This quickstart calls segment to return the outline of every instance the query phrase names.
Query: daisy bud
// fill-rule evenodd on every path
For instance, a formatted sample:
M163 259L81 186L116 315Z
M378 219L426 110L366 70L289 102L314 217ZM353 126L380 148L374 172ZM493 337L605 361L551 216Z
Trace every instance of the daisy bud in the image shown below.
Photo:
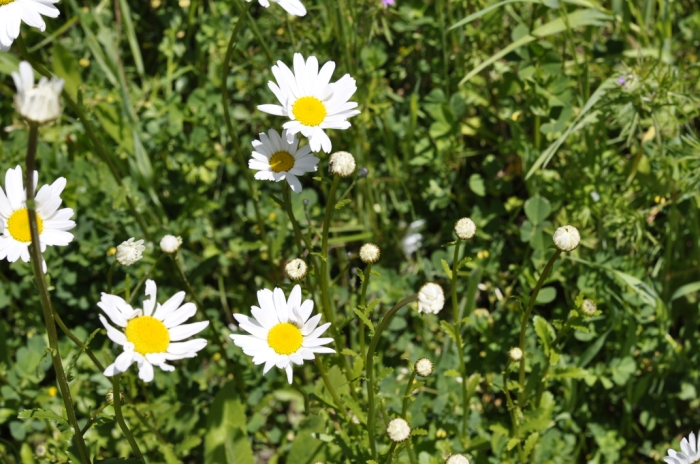
M350 176L356 170L356 164L353 155L347 152L342 151L331 154L329 162L329 173L345 178Z
M410 437L411 433L411 428L405 420L401 418L396 418L389 422L387 429L387 434L392 441L398 443L404 442Z
M303 259L297 258L290 261L286 264L284 269L285 273L290 279L294 281L298 281L304 278L307 274L307 265Z
M428 282L422 286L418 294L418 312L421 312L437 314L443 309L445 302L445 298L443 290L440 285L432 282Z
M433 373L434 365L430 359L424 357L417 360L415 364L414 363L414 368L417 374L422 377L429 377Z
M45 124L59 118L62 114L63 109L60 98L61 93L63 89L64 80L53 77L49 80L43 76L35 87L34 82L34 72L30 64L26 61L22 61L19 66L19 71L11 73L17 89L17 93L14 100L16 109L21 116L31 123L40 124Z
M579 246L580 240L580 235L577 229L570 225L565 225L567 226L560 227L556 230L553 236L553 240L554 244L559 250L567 252L574 250Z
M160 247L162 251L168 254L172 254L178 251L179 247L182 245L183 241L181 237L177 236L169 235L165 235L160 242Z
M376 263L380 257L381 254L378 246L372 243L366 243L360 248L359 255L363 263L367 264L372 263Z
M45 455L47 451L46 445L40 444L36 446L35 450L35 454L40 457Z
M585 299L582 304L581 308L584 313L585 314L589 316L594 315L597 309L597 305L596 304L593 300L589 299Z
M476 231L476 226L474 222L469 218L462 218L456 222L454 227L454 231L458 238L462 240L469 240L475 235Z
M135 242L133 237L118 246L116 253L116 259L118 263L124 266L130 266L142 258L142 253L145 249L145 246L143 246L144 240L139 240Z
M360 168L358 172L358 177L359 179L366 178L369 174L369 170L368 168L363 166L363 167Z
M514 347L509 350L508 354L511 360L515 362L519 362L522 359L523 355L523 351L518 347Z
M105 395L106 400L109 405L113 405L114 401L114 397L113 390L114 389L110 388ZM121 404L123 404L125 400L124 394L120 390L120 400Z
M446 459L445 464L470 464L470 462L467 457L461 454L452 454Z

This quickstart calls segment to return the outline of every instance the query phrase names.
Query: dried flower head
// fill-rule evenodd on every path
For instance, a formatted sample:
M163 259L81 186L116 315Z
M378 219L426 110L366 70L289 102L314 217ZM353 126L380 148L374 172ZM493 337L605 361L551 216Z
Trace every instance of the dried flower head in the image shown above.
M146 248L143 246L144 240L142 239L135 242L133 237L117 246L116 259L118 263L124 266L130 266L142 258L142 253Z
M367 264L372 263L376 263L379 259L381 254L380 250L378 246L372 243L366 243L360 248L359 255L362 262Z
M578 247L580 242L580 235L577 229L569 224L558 228L553 235L553 241L555 246L560 250L566 252L572 251Z
M518 347L514 347L509 350L508 354L511 360L515 362L517 362L521 360L523 356L523 351Z
M304 278L307 274L308 269L305 261L299 258L297 258L290 261L286 264L284 269L285 273L290 279L294 281L298 281Z
M469 240L475 235L476 231L476 226L474 222L469 218L462 218L456 222L454 227L454 231L458 238L462 240Z
M443 308L445 303L445 298L443 290L440 285L432 282L428 282L422 286L418 294L418 312L422 312L436 314L440 312Z
M390 421L387 427L387 434L392 441L398 443L406 441L410 437L411 433L411 428L407 422L407 421L401 418L397 418Z
M433 373L434 367L433 362L429 359L424 357L419 359L415 362L414 368L417 374L422 377L429 377Z
M329 169L330 173L345 178L350 176L356 170L356 164L353 155L347 152L342 151L336 152L331 155L329 161Z
M183 242L182 238L178 236L169 235L165 235L160 242L160 247L163 252L170 254L177 252L179 248Z

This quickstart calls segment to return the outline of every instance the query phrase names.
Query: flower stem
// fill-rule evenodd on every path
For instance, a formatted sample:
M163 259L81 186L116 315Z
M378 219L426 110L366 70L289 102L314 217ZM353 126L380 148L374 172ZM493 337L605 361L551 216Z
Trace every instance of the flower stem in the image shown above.
M285 210L292 224L295 236L297 242L299 255L302 256L304 251L303 246L305 245L310 254L312 247L310 240L303 233L293 213L291 202L290 193L291 188L289 185L285 185L282 189L284 205Z
M405 420L409 401L412 389L412 386L416 376L416 372L417 371L413 370L410 376L405 390L405 394L404 394L402 407L401 416Z
M394 453L397 446L397 443L392 441L389 451L387 455L386 464L390 464L392 462Z
M267 248L270 255L270 260L272 263L272 250L270 246L268 237L265 233L265 225L260 210L255 189L253 184L249 170L246 165L244 157L237 134L233 125L228 105L228 101L229 97L227 85L227 79L230 69L230 63L239 33L246 21L247 15L252 3L248 2L242 7L236 24L229 40L225 57L222 64L221 85L221 89L223 112L227 130L233 144L238 160L240 167L243 172L251 199L253 200L253 204L260 235Z
M519 383L520 389L518 395L518 405L521 409L524 407L525 395L525 337L529 318L536 301L536 299L544 283L556 260L563 251L557 249L553 256L550 258L541 274L531 295L525 312L523 315L521 322L520 341L519 346L523 353L520 363L519 370Z
M463 347L463 342L461 330L461 324L459 312L459 303L457 297L457 280L459 264L459 252L461 240L455 241L452 267L451 284L451 295L453 311L454 329L456 337L456 346L459 358L460 366L460 371L462 375L461 389L462 393L462 438L466 437L467 429L468 402L466 365L464 360Z
M113 273L117 263L116 258L111 265L107 276L107 293L110 294L112 293L112 279Z
M318 356L315 356L315 362L317 367L322 377L324 384L331 395L336 406L339 411L342 415L347 415L347 411L342 402L338 394L329 379L322 362ZM352 419L348 416L348 420Z
M417 300L418 295L414 294L398 302L381 320L370 343L366 359L366 371L368 395L368 412L367 423L372 459L377 460L376 436L375 431L376 426L375 421L376 410L375 401L375 385L373 368L374 360L374 354L380 339L383 332L388 326L391 320L400 309L408 304Z
M133 451L142 462L146 462L144 457L139 448L135 440L124 419L121 406L120 387L120 375L119 374L112 376L113 394L113 405L117 421L123 433L126 437Z
M68 421L75 432L75 441L80 459L84 463L90 463L90 456L79 427L68 383L60 356L56 327L53 315L54 311L46 283L43 268L43 257L41 252L37 217L35 209L35 189L34 182L35 160L38 136L38 125L29 122L29 136L26 160L25 184L26 190L26 205L29 221L31 241L29 251L35 279L40 295L51 355L52 360L58 383L66 410Z
M340 180L340 176L334 176L328 198L323 225L322 234L321 257L321 271L320 269L322 299L324 312L327 320L332 323L331 327L335 327L335 317L331 308L329 292L328 257L328 237L331 218L335 205L335 196ZM338 341L336 336L336 343L340 346ZM337 327L334 330L337 335Z
M368 263L364 273L364 277L360 297L360 307L362 311L366 311L366 294L369 282L371 275L372 267L372 263ZM365 335L365 326L364 322L360 321L359 330L360 351L360 355L363 360L366 356Z

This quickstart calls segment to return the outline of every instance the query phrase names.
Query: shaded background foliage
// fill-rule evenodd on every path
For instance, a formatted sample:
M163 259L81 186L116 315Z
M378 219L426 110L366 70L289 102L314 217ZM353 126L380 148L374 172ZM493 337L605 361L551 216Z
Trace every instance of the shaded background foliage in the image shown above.
M353 181L349 204L336 211L331 231L335 301L353 351L359 288L357 250L364 241L375 241L383 251L370 287L375 322L393 304L432 279L450 288L442 261L452 262L452 226L459 217L472 216L480 231L463 252L470 260L459 276L458 296L465 319L465 356L473 392L468 413L469 436L459 438L461 411L458 359L438 317L411 314L393 321L380 346L380 396L390 416L400 410L409 360L427 355L438 365L409 408L412 427L423 430L413 441L419 463L440 463L449 452L467 452L475 463L514 462L502 378L507 350L518 343L520 302L529 294L549 254L550 235L557 226L570 223L581 230L582 246L557 263L539 298L535 314L548 321L565 319L580 293L596 301L602 313L565 338L559 363L548 378L545 407L527 420L539 437L533 462L653 462L697 425L699 247L698 182L698 105L700 13L692 0L670 2L646 0L507 2L453 29L449 27L494 4L479 0L401 0L387 9L377 0L306 0L307 17L288 18L278 6L251 9L254 20L240 37L228 76L229 106L246 160L256 134L282 123L254 109L273 98L266 84L276 59L289 63L294 52L337 62L336 78L347 72L357 79L360 110L350 130L331 133L334 149L350 151L370 175ZM265 377L229 340L234 312L247 313L259 288L291 287L282 272L282 262L295 257L290 223L272 196L280 196L278 184L255 182L258 199L250 197L243 168L224 126L220 87L221 63L240 8L239 2L212 0L83 2L63 0L59 19L49 20L47 33L22 29L32 54L65 80L67 92L81 101L107 150L108 161L95 150L77 116L68 110L60 123L42 129L38 157L41 183L67 176L64 203L76 211L75 241L69 247L47 251L54 302L66 323L84 341L100 326L96 307L112 259L106 251L130 237L146 238L149 246L141 263L116 270L116 289L131 287L152 267L163 296L184 288L170 257L162 257L156 243L167 232L185 239L179 256L212 324L204 335L212 341L204 352L146 386L127 374L127 420L153 462L347 462L348 437L334 427L335 417L316 401L306 415L302 398L275 369ZM62 403L56 395L35 288L27 264L0 262L0 451L7 462L64 462L71 453L60 418L21 418L22 410L39 408L60 416ZM64 336L60 344L80 418L86 419L100 407L111 384ZM12 107L13 88L9 73L17 68L17 53L0 54L0 112L5 130L0 136L2 170L22 164L28 134ZM102 459L127 457L130 451L106 405L85 437L92 451ZM296 218L320 228L329 184L307 177L293 204ZM529 378L539 376L545 362L541 336L528 331ZM90 342L99 359L112 360L115 348L101 331ZM309 391L324 395L313 365L295 369ZM421 247L409 254L403 244L422 235ZM129 198L141 216L141 225L128 206ZM330 375L342 384L337 366ZM500 53L491 66L479 66Z

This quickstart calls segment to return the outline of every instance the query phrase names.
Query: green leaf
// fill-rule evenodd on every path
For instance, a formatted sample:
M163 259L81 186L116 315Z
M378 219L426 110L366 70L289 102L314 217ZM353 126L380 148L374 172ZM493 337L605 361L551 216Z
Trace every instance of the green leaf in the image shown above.
M510 451L516 447L520 442L520 439L518 438L511 438L507 443L507 447L508 451Z
M350 349L346 348L344 349L343 349L341 353L344 355L355 357L357 357L360 355Z
M675 300L691 293L694 293L700 291L700 280L699 282L695 282L683 285L676 290L671 297L671 301Z
M476 12L466 17L454 24L449 28L450 30L467 24L483 16L487 13L502 6L513 3L532 3L539 4L542 2L539 0L507 0L491 5Z
M452 272L449 266L449 265L445 259L442 259L441 262L443 269L449 280L450 279L451 281L452 277Z
M350 199L344 199L336 203L334 209L337 210L341 209L353 201Z
M440 320L440 325L443 329L454 342L457 343L457 333L456 333L454 328L451 324L444 320Z
M52 53L53 57L52 66L54 73L59 77L65 80L64 88L71 97L75 100L79 88L82 83L80 68L78 61L73 54L57 41L53 46Z
M525 456L529 456L532 451L534 448L539 438L539 434L536 432L532 434L526 439L523 449L523 453Z
M315 435L324 431L325 420L321 415L313 414L304 419L299 426L299 430L294 439L289 453L286 457L288 462L313 462L313 458L323 445L323 442L315 437Z
M536 301L539 304L546 304L552 302L556 297L556 287L546 287L541 289L537 296Z
M226 382L216 395L210 409L207 419L206 431L204 437L204 464L216 464L224 462L232 464L254 464L254 458L250 443L247 438L245 409L237 395L232 382Z
M533 196L526 201L524 207L525 213L528 219L534 224L540 224L548 217L551 212L551 207L550 203L547 199L540 196Z
M556 336L556 333L553 327L543 318L537 315L535 315L533 322L534 328L543 346L546 354L549 351L551 344Z
M570 366L565 368L559 369L555 369L553 373L549 375L555 379L571 378L580 379L586 378L588 374L587 370L583 368L574 366Z
M374 334L375 329L373 324L365 314L357 308L354 308L353 311L369 329L372 335L373 334Z
M469 186L472 191L477 195L483 197L486 195L485 183L481 175L477 173L475 173L470 176L469 181Z
M578 360L578 366L585 367L597 354L603 346L608 335L612 330L612 328L610 328L582 353Z
M416 428L411 431L411 435L414 436L426 436L428 435L428 431L424 429L420 428Z
M458 377L461 375L457 370L451 369L446 371L445 371L443 375L447 377Z

